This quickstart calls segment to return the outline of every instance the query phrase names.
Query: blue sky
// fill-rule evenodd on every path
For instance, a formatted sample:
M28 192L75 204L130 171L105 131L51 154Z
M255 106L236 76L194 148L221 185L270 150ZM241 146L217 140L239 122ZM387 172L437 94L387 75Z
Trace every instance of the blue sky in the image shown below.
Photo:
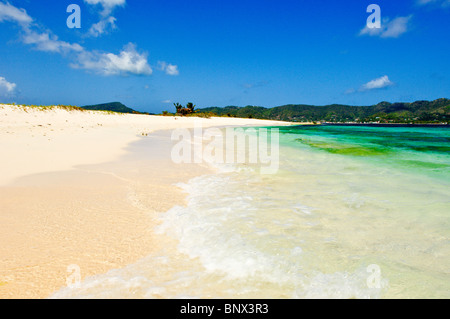
M59 104L82 105L119 101L139 111L156 112L173 109L173 102L185 103L192 102L200 107L236 105L256 105L270 107L287 104L306 104L323 105L335 103L358 105L371 105L381 101L404 102L450 97L450 0L301 1L197 0L39 0L0 0L0 101L30 104ZM371 29L366 27L369 14L367 7L371 4L377 4L381 10L381 28ZM79 4L81 15L81 28L69 28L67 7L71 4Z

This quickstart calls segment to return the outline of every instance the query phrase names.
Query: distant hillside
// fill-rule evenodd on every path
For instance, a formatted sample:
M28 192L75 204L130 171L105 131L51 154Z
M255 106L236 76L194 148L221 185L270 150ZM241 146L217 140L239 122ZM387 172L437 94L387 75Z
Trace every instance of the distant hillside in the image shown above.
M197 112L212 113L222 116L229 116L233 117L266 119L299 122L334 122L338 123L347 122L367 122L394 123L448 123L450 118L450 99L441 98L433 101L418 101L411 103L395 103L383 102L370 106L353 106L336 104L323 106L305 105L285 105L272 108L268 108L256 106L239 107L235 106L229 106L222 108L216 107L202 108Z
M87 110L104 111L109 111L121 113L130 113L135 114L140 113L130 108L119 102L113 102L109 103L94 105L83 106L82 108Z

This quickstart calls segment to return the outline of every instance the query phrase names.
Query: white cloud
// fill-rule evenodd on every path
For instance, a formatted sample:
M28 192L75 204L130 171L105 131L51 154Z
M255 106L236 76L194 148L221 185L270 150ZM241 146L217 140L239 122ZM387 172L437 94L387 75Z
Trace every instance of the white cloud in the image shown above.
M0 2L0 22L6 21L18 23L22 30L22 42L32 46L37 50L56 53L65 55L71 53L68 58L73 59L70 67L94 71L96 73L107 76L118 75L151 75L153 71L148 62L146 53L139 53L136 48L136 45L131 43L125 46L119 54L108 53L104 53L96 51L90 51L76 43L69 43L61 40L49 30L42 31L38 25L33 23L33 19L28 15L24 9L19 9L7 3ZM115 17L109 17L102 20L91 28L93 35L99 35L107 31L108 29L115 28ZM110 1L102 0L84 0L93 4L101 4L106 8L113 8L116 6L125 4L125 0L114 0ZM164 62L164 70L167 74L174 75L178 74L178 67ZM3 77L1 83L4 90L10 92L14 90L15 84L7 82Z
M41 51L59 53L67 53L72 51L77 52L81 52L84 50L83 47L78 44L73 44L63 41L59 40L57 36L52 34L48 32L39 33L28 29L26 29L22 41L26 44L34 45L37 50Z
M353 88L351 88L345 91L344 94L348 95L349 94L354 94L360 92L366 92L368 91L380 89L395 85L396 84L391 81L390 81L388 76L384 74L384 76L375 79L368 82L368 83L364 84L357 90Z
M116 23L116 18L111 15L115 8L119 6L125 6L127 0L84 0L87 4L94 5L100 5L103 7L103 11L100 12L102 19L97 23L91 26L87 35L94 37L98 37L104 34L108 33L108 31L113 30L117 28Z
M81 69L92 70L97 73L107 76L116 75L151 75L153 71L148 63L146 53L138 53L134 44L130 43L124 47L124 49L117 55L109 53L90 52L86 51L79 54L78 59L79 64L72 64L72 67Z
M159 61L161 62L158 62L158 69L165 72L166 74L174 76L179 74L178 66L177 65L173 65L169 63L163 62Z
M4 3L0 2L0 22L6 21L18 23L20 26L23 32L22 40L24 44L34 45L37 50L51 52L65 53L71 51L82 51L83 49L79 44L71 44L70 43L58 40L57 36L48 31L42 32L34 31L37 27L32 24L33 20L26 12L24 9L20 9L8 3Z
M117 6L123 6L126 4L126 0L84 0L87 4L94 5L98 5L100 4L103 8L103 12L102 10L101 14L103 17L109 16Z
M166 74L171 75L179 75L179 73L178 66L170 64L168 64L165 70Z
M366 25L360 32L359 35L378 36L382 38L396 38L408 31L408 29L412 15L405 17L398 17L392 20L385 18L382 23L380 28L370 28Z
M89 31L89 35L94 37L98 37L102 35L103 34L108 32L108 30L113 30L117 28L115 23L117 19L111 16L109 18L103 19L97 23L93 25L92 26Z
M343 93L348 94L352 94L356 92L357 91L353 88L351 88L347 90Z
M14 83L8 82L4 77L0 77L0 95L9 95L13 93L16 87L16 84Z
M436 4L440 6L445 8L450 6L450 0L417 0L416 3L421 6L426 5L432 4Z
M386 28L381 35L381 37L386 38L391 37L396 38L405 33L408 31L408 25L410 20L412 16L407 16L409 17L398 17L391 21L387 24Z
M360 91L366 91L370 90L379 89L394 85L394 83L390 81L387 75L386 75L379 78L372 80L369 82L361 86Z
M0 1L0 22L6 21L15 22L23 26L27 26L31 24L33 20L26 12L24 9L19 9L15 7L8 3L1 3Z

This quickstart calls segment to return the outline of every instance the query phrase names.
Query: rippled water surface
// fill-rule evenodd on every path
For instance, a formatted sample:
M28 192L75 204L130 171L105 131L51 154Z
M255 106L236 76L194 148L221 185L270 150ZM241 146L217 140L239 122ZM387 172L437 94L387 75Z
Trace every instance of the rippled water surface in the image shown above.
M180 186L188 194L188 205L176 207L160 215L161 223L155 231L170 239L165 250L154 256L150 256L133 265L88 279L77 289L62 289L53 297L144 298L377 298L450 298L450 128L308 126L280 127L280 162L277 174L262 175L253 165L239 164L219 167L219 173L195 178Z

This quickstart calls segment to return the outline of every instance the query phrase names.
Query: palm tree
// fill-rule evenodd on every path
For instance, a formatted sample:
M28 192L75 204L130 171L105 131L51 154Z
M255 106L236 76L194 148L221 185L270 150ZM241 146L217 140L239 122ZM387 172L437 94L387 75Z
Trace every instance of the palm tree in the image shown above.
M178 103L174 103L175 108L176 106L177 113L181 113L182 105Z
M193 103L189 102L186 107L189 111L190 113L194 113L194 111L195 105Z
M181 104L177 103L174 103L175 108L176 106L177 114L186 115L194 113L195 106L193 103L189 102L186 106L187 107L183 107Z

